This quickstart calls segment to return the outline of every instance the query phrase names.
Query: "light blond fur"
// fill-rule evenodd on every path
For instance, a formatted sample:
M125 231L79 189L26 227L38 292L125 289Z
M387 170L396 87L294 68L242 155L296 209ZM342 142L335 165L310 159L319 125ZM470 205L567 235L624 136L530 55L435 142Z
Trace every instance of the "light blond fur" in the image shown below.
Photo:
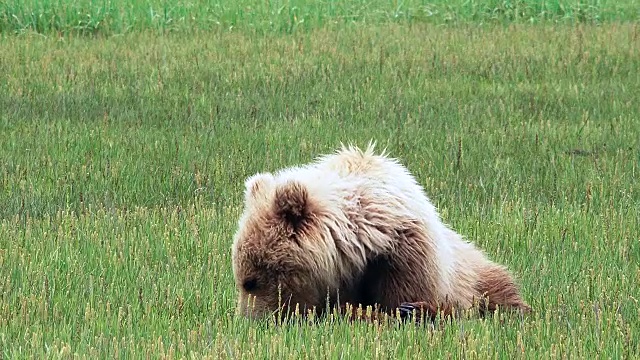
M239 309L244 314L260 317L288 305L297 305L303 309L321 311L328 297L333 306L347 302L356 305L375 305L389 312L404 303L420 303L435 307L455 306L469 309L477 300L486 299L480 310L491 311L500 305L529 311L529 306L522 300L515 284L506 268L493 262L480 250L444 224L426 194L406 168L385 153L375 154L373 143L364 150L351 146L344 146L336 153L323 156L310 164L284 169L274 173L261 173L248 178L245 184L245 205L232 246L233 270L239 292Z

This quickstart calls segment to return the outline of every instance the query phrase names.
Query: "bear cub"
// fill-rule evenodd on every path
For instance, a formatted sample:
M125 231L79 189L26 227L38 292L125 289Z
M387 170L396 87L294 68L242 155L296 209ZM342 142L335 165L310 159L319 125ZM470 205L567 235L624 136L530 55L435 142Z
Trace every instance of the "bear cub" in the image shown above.
M344 147L332 154L322 156L311 164L283 169L275 173L258 173L245 181L244 207L232 245L233 272L239 294L238 309L241 314L254 318L297 310L303 315L310 311L322 316L330 308L347 309L353 318L358 317L354 308L371 306L376 313L410 318L414 316L435 318L436 313L447 315L454 310L477 307L481 315L503 307L530 312L511 275L504 266L494 263L480 250L442 222L435 208L415 179L404 166L384 152L375 155L372 143L364 151L354 146Z

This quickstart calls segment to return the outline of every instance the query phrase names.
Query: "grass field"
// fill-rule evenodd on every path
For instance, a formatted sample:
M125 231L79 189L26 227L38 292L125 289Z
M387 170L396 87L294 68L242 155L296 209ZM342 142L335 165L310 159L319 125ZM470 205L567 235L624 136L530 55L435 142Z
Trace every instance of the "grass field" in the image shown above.
M548 21L574 23L598 23L612 21L635 21L640 15L640 9L636 0L397 0L362 0L348 1L326 0L320 1L298 0L242 0L232 1L210 0L174 1L158 0L2 0L0 4L0 32L19 32L30 31L45 32L104 34L120 34L138 30L187 31L208 29L221 31L238 30L262 33L294 33L327 26L345 27L353 24L374 23L404 23L427 22L434 23L481 22L501 22L534 23Z
M580 17L575 2L434 2L438 19L425 19L427 4L418 1L365 3L299 2L292 17L293 2L243 1L225 8L220 1L181 3L170 10L176 32L164 32L160 19L148 12L155 2L0 2L0 358L305 358L384 359L407 358L521 358L628 359L640 357L640 117L640 27L634 1L580 2L591 15ZM468 319L435 329L348 324L336 319L306 325L272 326L235 317L235 296L229 252L240 210L244 179L253 173L306 162L349 141L364 146L372 138L415 173L446 221L514 271L535 314L524 318L500 315L488 320ZM77 17L97 17L101 5L108 20L91 32L105 36L78 36ZM488 9L516 5L538 16L515 17ZM292 18L306 31L293 31Z

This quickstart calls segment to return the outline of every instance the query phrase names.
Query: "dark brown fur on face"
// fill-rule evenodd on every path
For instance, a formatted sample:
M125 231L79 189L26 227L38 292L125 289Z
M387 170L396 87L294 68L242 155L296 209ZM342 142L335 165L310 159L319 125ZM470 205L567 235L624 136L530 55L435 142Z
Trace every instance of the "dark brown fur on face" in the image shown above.
M441 223L429 200L405 169L397 163L368 151L344 150L335 156L322 159L314 166L289 169L277 174L259 174L247 180L245 194L245 207L233 244L233 271L239 293L238 308L242 314L255 318L285 313L297 308L303 315L308 311L321 315L336 307L351 318L368 318L352 307L372 307L376 310L368 319L397 314L404 319L433 319L438 315L449 316L458 310L468 309L477 301L479 314L484 315L500 308L508 308L529 312L530 308L521 297L514 281L507 269L492 262L479 250Z
M315 219L314 206L305 189L294 181L276 189L273 200L264 210L262 218L248 220L242 234L244 240L237 248L235 252L234 270L237 286L240 291L239 307L241 312L252 317L258 317L278 312L286 312L297 306L302 313L309 310L316 311L330 287L319 273L313 273L314 258L309 255L304 243L306 235L313 228ZM256 192L255 184L251 191Z

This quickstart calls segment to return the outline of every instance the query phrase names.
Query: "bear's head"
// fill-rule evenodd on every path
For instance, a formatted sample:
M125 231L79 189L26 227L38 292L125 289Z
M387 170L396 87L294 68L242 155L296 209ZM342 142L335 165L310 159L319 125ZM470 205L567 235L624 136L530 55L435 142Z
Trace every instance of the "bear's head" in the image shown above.
M328 292L337 287L339 264L338 252L328 224L329 211L309 183L296 178L276 177L268 173L253 175L246 182L244 210L239 222L232 248L233 273L238 291L238 309L241 314L253 318L260 318L273 314L286 314L297 309L303 316L308 311L321 311L326 301Z

